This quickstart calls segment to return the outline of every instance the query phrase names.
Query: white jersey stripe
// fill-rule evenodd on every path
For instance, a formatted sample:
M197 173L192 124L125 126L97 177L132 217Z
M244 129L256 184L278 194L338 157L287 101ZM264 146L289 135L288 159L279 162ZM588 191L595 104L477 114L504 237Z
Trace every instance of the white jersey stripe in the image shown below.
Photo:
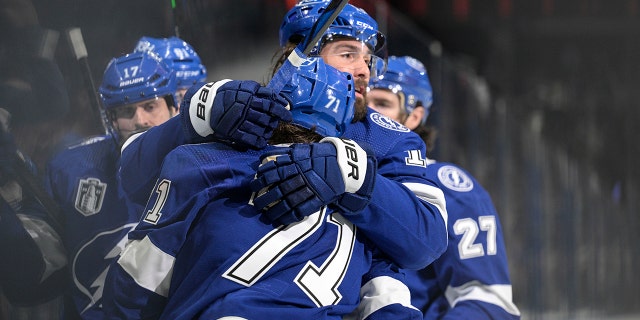
M512 285L485 285L477 281L472 281L458 287L454 287L448 286L446 290L445 295L452 309L458 302L473 300L481 301L495 305L514 315L520 315L520 312L516 305L512 302Z
M141 240L130 241L126 246L118 260L118 264L133 278L138 285L167 298L175 259L174 257L164 252L154 245L147 236Z
M448 221L448 215L446 207L446 202L444 194L441 189L436 187L423 184L419 183L402 183L409 189L420 199L435 206L439 211L444 221L445 227L447 227Z
M393 304L400 304L408 308L417 309L411 305L411 297L410 292L406 285L400 281L391 277L385 276L381 276L372 279L362 286L360 291L361 301L358 307L350 314L344 317L343 320L361 319L365 319L376 311Z

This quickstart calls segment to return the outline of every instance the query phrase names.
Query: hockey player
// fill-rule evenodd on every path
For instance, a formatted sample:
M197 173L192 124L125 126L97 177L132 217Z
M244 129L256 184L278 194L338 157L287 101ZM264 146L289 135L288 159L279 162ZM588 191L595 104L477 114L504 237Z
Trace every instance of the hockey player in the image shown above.
M353 75L356 88L356 101L355 122L345 131L345 137L353 140L374 150L378 163L375 187L368 205L360 214L351 215L347 218L358 227L397 263L406 268L421 268L429 264L441 254L446 246L446 212L441 191L424 178L424 168L427 164L421 156L426 153L424 142L418 136L366 107L365 98L370 75L379 73L383 59L378 54L384 50L385 38L377 29L377 23L364 10L348 4L338 15L311 53L321 57L328 64ZM304 188L291 188L289 176L270 177L271 171L258 172L258 179L275 191L255 199L263 208L267 217L275 222L286 223L310 213L304 207L310 203L332 203L362 210L362 203L358 197L336 200L322 196L321 185L308 179ZM284 58L305 37L329 1L301 1L286 14L280 29L280 43L284 50ZM271 201L278 199L278 193L282 194L282 204L274 205ZM306 193L314 194L303 201L296 200ZM417 250L424 250L425 255L414 255ZM276 169L281 165L274 163Z
M299 167L310 180L333 176L334 183L324 191L344 190L367 197L375 181L376 161L353 141L321 136L341 136L353 117L354 89L352 76L324 64L322 59L315 58L306 60L282 91L291 101L293 124L282 122L271 139L273 143L301 142L287 147L269 145L265 151L237 151L227 144L215 143L183 145L170 152L164 160L160 177L139 224L129 235L130 241L108 274L105 289L105 312L113 319L135 318L154 319L222 319L226 317L237 319L339 319L353 311L358 303L362 278L372 288L402 288L401 282L388 275L398 275L388 263L378 260L375 249L344 216L351 213L338 208L317 207L315 213L301 221L286 227L275 225L264 219L251 203L252 195L250 185L262 158L275 156L278 163L305 158L308 166ZM410 306L407 287L402 295L395 294L371 304L377 309L360 312L365 315L374 311L390 313L396 318L409 319L421 316L418 311ZM212 93L221 82L191 88L183 106L211 105ZM335 172L350 172L359 168L360 176L335 176Z
M38 282L42 283L41 291L63 289L65 302L64 319L103 319L101 305L104 278L110 263L121 251L128 232L139 221L139 215L131 215L119 194L116 172L118 165L120 141L135 132L160 124L173 116L177 110L174 104L174 95L176 88L175 74L156 55L148 53L133 53L111 60L107 67L99 90L108 116L116 130L117 137L101 136L89 139L56 154L46 166L44 187L59 205L62 212L61 227L54 232L46 232L48 221L35 216L21 218L34 243L62 243L66 250L67 266L60 266L60 259L51 259L60 255L53 247L32 246L33 250L41 250L41 260L28 268L16 265L15 273L25 277L27 272ZM30 240L16 236L16 242Z
M398 69L397 64L408 64L414 66L415 70L420 70L424 68L421 62L412 58L397 57L391 56L388 61L389 66L387 72L376 79L371 79L367 100L369 106L380 113L402 124L422 137L426 144L428 153L432 150L435 144L436 130L431 126L425 125L429 112L430 107L433 102L431 86L425 73L425 77L416 77L408 78L414 74L409 75L402 73L396 73ZM405 79L408 81L421 81L418 83L406 83L403 87L399 83L404 81L386 81L385 77L391 77L394 79ZM402 93L402 87L407 88L408 85L413 85L410 92ZM386 86L386 90L373 90ZM396 103L399 97L401 100L400 104ZM420 97L420 103L415 100ZM400 68L401 71L407 68Z
M424 142L414 133L366 108L364 97L372 68L376 72L381 60L370 53L384 47L384 36L377 31L377 23L363 10L348 4L327 31L314 52L328 64L353 75L356 92L354 123L345 131L345 137L355 141L359 144L372 146L378 165L373 192L368 199L356 195L332 194L325 197L321 189L328 182L321 179L301 181L299 176L279 176L277 172L285 172L287 168L278 168L281 163L261 167L254 185L272 190L254 199L254 203L265 211L265 218L277 224L291 223L314 213L317 207L335 203L360 214L349 215L348 220L356 226L396 263L405 268L420 269L432 262L446 249L446 210L441 190L424 177L426 162L422 157L426 152ZM126 194L135 202L144 205L158 175L159 161L174 147L180 144L213 140L228 141L236 147L263 148L270 137L276 124L290 116L281 111L282 105L269 89L253 87L243 95L228 96L224 90L237 82L219 82L208 93L216 92L213 102L202 106L182 106L190 109L181 112L180 120L173 119L128 141L122 153L121 181ZM287 13L280 30L281 42L287 49L283 57L287 57L299 40L304 39L328 1L302 1ZM283 200L276 206L271 205L279 199ZM183 132L186 136L177 136L175 132ZM422 251L425 255L414 255Z
M187 89L196 83L206 81L207 75L207 69L202 63L200 58L192 46L185 41L177 37L163 38L145 37L140 38L135 47L134 52L141 52L150 51L155 53L160 56L163 60L176 74L177 86L176 97L176 106L179 107Z
M520 319L519 311L512 301L512 289L509 277L507 258L500 220L489 195L472 175L455 164L430 160L426 170L428 179L436 182L444 193L447 205L449 242L447 251L431 265L420 271L406 270L408 286L410 287L413 305L420 308L424 313L424 319ZM376 81L371 81L368 99L370 107L413 130L425 124L432 101L432 90L426 70L421 62L409 56L399 57L391 56L388 61L388 70Z

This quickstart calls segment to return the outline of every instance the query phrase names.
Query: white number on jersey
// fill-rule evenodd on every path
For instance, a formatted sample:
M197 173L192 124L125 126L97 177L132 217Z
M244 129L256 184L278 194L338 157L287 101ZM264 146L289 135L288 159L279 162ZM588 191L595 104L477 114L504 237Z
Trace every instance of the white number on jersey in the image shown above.
M224 273L223 277L246 286L250 286L258 280L293 248L319 229L323 222L326 214L326 209L324 206L321 210L296 223L286 226L281 226L267 234L255 244ZM319 268L309 260L294 280L310 299L319 307L335 304L339 302L342 297L336 289L342 282L351 258L356 235L355 227L336 212L327 217L327 221L339 229L336 245L331 253Z
M171 184L171 181L163 179L157 186L155 191L158 195L152 209L148 211L144 218L144 221L155 225L158 221L162 215L161 211L164 206L167 199Z
M462 238L458 244L458 247L460 259L466 259L483 256L485 255L485 250L482 243L474 243L480 231L484 231L487 232L486 255L494 255L497 253L496 236L496 221L494 216L480 216L477 222L470 218L459 219L454 224L453 229L456 235L462 235Z

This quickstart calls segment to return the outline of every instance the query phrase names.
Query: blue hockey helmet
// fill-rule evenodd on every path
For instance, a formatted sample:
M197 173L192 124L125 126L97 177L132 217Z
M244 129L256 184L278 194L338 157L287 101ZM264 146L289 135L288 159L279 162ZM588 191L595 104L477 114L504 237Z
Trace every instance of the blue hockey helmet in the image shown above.
M111 60L105 70L99 92L105 108L108 111L117 107L147 100L157 97L162 97L169 96L172 100L170 105L175 105L174 95L177 89L175 73L163 62L160 57L153 53L147 52L134 52Z
M150 51L155 53L162 58L169 67L176 72L177 86L178 89L187 89L197 82L202 82L206 81L207 75L206 67L202 63L200 58L191 45L178 37L162 38L145 37L140 38L133 52L143 52Z
M309 55L316 55L320 53L323 44L337 39L344 38L354 39L363 43L371 50L372 58L370 65L371 77L375 79L384 72L386 65L386 38L378 29L378 23L362 9L348 3L339 14ZM307 36L312 27L329 3L329 0L302 0L285 14L279 32L280 46L285 47L288 42L299 43Z
M422 63L413 57L407 56L400 57L392 56L388 58L388 66L386 72L375 80L371 79L369 85L370 89L378 88L387 89L399 95L401 103L407 114L411 113L417 106L422 106L425 110L422 123L426 122L433 100L432 95L432 89L426 69Z
M315 128L316 132L321 135L338 137L344 134L347 127L351 122L354 116L355 87L352 75L338 70L324 63L323 59L316 57L311 57L306 59L293 75L290 80L284 87L281 92L288 97L292 104L291 111L294 123L302 127L309 129Z

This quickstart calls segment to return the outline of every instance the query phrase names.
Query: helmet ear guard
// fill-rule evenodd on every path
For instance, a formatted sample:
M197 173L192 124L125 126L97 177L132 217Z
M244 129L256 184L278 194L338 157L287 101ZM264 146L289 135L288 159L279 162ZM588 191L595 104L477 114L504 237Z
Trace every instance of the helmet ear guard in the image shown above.
M291 102L291 111L294 124L309 129L313 129L321 135L337 137L342 136L354 117L355 85L351 74L339 71L328 65L320 57L309 57L304 61L281 91Z
M371 79L369 85L370 89L374 89L378 88L387 89L397 94L402 93L402 97L401 101L407 115L411 113L417 106L421 106L426 110L422 120L422 124L426 122L433 100L432 95L432 89L426 69L422 63L413 57L407 56L400 57L392 56L388 60L387 71L376 79Z

